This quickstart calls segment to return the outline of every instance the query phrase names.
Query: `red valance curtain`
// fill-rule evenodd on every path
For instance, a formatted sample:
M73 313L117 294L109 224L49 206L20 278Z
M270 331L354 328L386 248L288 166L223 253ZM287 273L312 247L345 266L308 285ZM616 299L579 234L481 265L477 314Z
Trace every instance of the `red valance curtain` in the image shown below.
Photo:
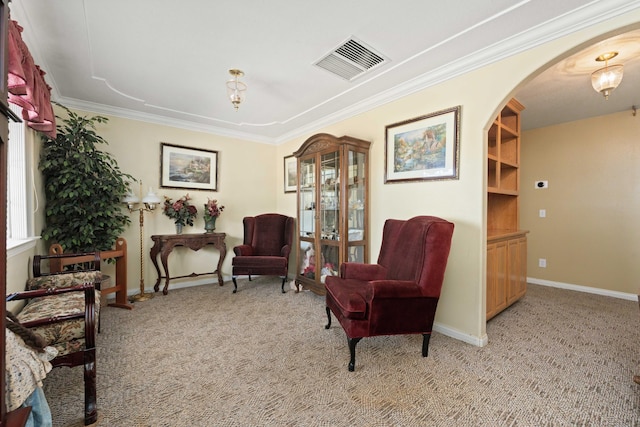
M21 36L22 28L14 20L9 20L8 33L8 82L9 102L23 107L22 115L28 126L54 139L56 135L55 117L50 99L50 93L51 89L44 80L45 73L35 63L28 49Z

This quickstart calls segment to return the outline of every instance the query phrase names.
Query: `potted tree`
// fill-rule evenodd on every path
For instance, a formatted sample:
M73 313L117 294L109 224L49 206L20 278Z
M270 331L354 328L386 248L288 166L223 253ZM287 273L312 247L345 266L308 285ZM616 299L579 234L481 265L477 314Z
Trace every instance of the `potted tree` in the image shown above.
M95 131L96 123L105 123L109 120L104 116L83 117L65 107L61 106L67 113L67 118L62 120L58 117L57 135L55 139L44 137L39 166L43 174L46 201L45 224L41 237L49 243L59 243L65 251L77 253L110 249L130 222L129 216L123 210L122 198L129 192L130 182L134 180L132 176L122 172L113 156L109 153L99 150L98 145L109 144Z

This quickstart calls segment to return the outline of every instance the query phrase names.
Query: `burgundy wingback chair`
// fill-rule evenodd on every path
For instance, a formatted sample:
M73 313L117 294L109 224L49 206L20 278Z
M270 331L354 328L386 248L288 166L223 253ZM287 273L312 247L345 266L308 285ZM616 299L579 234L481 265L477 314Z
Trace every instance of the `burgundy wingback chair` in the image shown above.
M381 248L377 264L343 263L340 267L340 276L327 276L326 281L326 309L328 320L327 329L331 327L331 311L346 332L350 353L349 371L355 370L355 348L361 338L380 335L423 334L422 356L427 357L428 347L449 253L454 224L434 216L418 216L405 221L390 219L385 222Z
M282 293L285 293L284 286L288 276L288 261L291 250L294 231L294 218L274 213L269 213L243 219L244 231L244 240L242 245L234 247L235 256L232 261L232 278L234 285L233 293L237 293L237 275L248 275L250 281L252 275L276 275L282 277Z

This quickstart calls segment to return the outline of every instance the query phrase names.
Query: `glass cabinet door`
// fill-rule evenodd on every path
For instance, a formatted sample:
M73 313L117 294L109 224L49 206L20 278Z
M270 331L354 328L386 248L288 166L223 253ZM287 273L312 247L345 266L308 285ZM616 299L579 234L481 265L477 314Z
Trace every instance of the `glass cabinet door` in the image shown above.
M366 239L365 232L367 228L365 223L366 219L365 210L367 195L365 189L365 173L366 169L365 165L366 157L365 153L350 150L348 153L347 164L347 206L348 210L347 215L347 227L348 249L347 262L365 262Z
M315 197L316 193L315 186L315 158L300 160L300 167L299 206L299 231L301 237L308 237L312 238L315 231L315 223L316 205Z
M339 242L341 238L340 231L340 154L339 150L321 155L320 166L320 180L319 184L320 192L320 229L321 251L320 280L323 284L327 275L337 275L340 262L340 247Z
M314 235L316 228L316 182L315 157L305 159L300 159L299 194L299 213L298 217L299 225L299 243L300 269L299 274L312 280L315 280L315 272Z

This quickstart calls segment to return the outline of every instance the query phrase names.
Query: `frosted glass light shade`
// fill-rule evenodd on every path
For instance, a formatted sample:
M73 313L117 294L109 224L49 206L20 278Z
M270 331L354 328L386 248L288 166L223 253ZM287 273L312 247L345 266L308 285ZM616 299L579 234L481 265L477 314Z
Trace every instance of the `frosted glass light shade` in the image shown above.
M609 94L621 83L623 76L623 65L611 65L597 70L593 72L591 78L593 89L604 95L605 99L608 99Z
M131 192L125 196L122 201L127 204L129 205L137 203L141 202L140 201L139 197L138 197L132 192Z
M150 210L154 210L156 206L156 205L160 203L160 199L153 191L151 187L150 186L148 194L142 199L142 201L145 205L146 208Z
M156 204L160 203L160 199L154 192L150 186L148 194L142 199L142 202L148 204Z

